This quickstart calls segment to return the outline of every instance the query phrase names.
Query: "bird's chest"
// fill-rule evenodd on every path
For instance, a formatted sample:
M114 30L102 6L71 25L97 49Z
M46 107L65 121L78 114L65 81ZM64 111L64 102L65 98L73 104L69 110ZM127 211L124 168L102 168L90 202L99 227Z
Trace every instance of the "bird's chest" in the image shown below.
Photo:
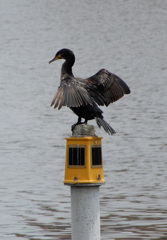
M78 107L71 107L70 109L78 116L85 119L90 120L94 119L95 115L94 117L94 112L92 106L88 105L84 106Z

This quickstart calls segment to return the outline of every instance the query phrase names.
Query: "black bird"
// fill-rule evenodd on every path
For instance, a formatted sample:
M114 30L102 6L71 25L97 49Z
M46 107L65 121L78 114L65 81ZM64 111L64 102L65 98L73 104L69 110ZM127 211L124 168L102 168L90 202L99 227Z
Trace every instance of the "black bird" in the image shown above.
M89 120L95 119L99 127L103 127L105 131L109 134L114 134L115 132L113 128L105 121L102 114L104 112L96 105L107 106L111 103L116 101L121 98L125 94L129 94L130 90L126 83L116 75L104 69L102 69L94 75L88 78L84 79L74 77L72 70L75 60L75 55L71 50L67 49L62 49L57 52L55 56L49 63L59 59L64 59L65 61L62 66L61 73L61 78L60 85L55 96L52 101L51 105L59 109L63 106L69 107L78 117L78 122L72 126L72 130L76 125L80 124L85 123ZM81 122L82 118L84 118L86 122Z

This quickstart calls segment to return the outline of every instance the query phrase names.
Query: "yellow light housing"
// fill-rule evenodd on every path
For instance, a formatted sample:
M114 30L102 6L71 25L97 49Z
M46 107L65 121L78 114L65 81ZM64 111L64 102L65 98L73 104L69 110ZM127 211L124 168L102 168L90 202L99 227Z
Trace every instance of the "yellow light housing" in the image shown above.
M102 149L101 145L101 141L102 137L92 136L85 136L83 137L74 137L66 138L66 154L65 175L64 184L72 185L77 184L101 184L105 182L104 178L103 169Z

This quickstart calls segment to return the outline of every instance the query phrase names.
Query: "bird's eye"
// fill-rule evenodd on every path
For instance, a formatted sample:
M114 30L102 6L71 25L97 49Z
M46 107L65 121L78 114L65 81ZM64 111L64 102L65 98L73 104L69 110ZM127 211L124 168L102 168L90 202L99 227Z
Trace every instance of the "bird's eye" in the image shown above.
M57 60L58 59L62 59L62 55L61 54L57 54L59 55L56 55Z

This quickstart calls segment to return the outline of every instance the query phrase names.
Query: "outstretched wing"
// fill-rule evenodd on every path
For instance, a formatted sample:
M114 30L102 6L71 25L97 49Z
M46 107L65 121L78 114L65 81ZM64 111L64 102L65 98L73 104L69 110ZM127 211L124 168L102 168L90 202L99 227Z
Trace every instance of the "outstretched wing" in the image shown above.
M62 80L60 85L55 96L52 101L51 106L55 105L54 106L54 108L58 108L59 110L62 106L73 107L77 107L87 105L92 105L92 102L91 97L88 92L84 87L85 86L81 84L76 81L72 81L70 78L68 82L66 78L66 80Z
M101 69L101 70L91 77L87 79L85 79L86 84L86 88L90 95L96 102L99 105L104 105L108 106L111 103L116 101L122 97L125 95L123 94L129 94L130 92L130 90L126 83L120 78L116 75L104 69Z

